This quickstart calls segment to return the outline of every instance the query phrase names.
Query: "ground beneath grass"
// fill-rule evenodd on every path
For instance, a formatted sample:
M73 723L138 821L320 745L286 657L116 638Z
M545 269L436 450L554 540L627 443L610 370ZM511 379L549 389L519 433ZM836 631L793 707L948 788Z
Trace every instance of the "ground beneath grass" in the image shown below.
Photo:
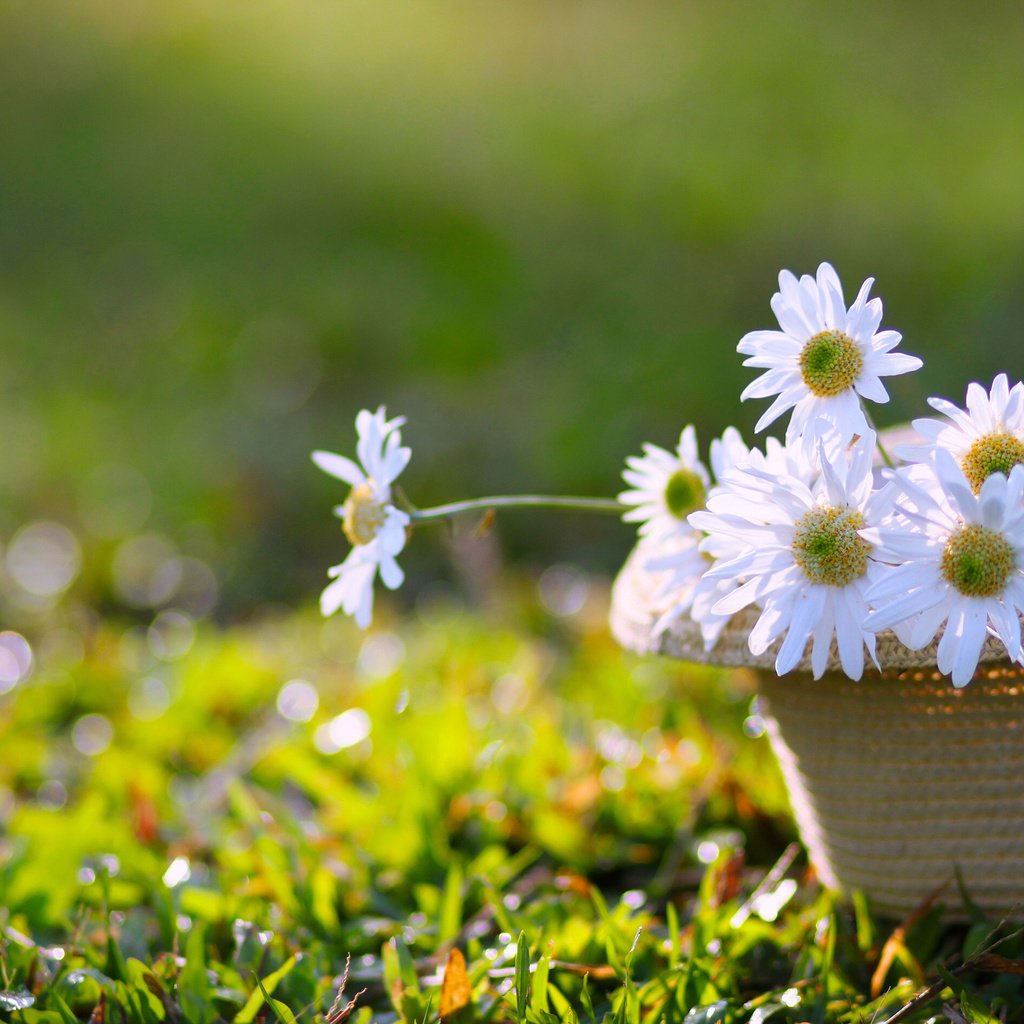
M468 1021L774 1022L887 1020L931 982L938 984L900 1020L1024 1020L1022 940L980 919L971 928L943 929L938 905L901 924L877 919L863 900L839 901L819 889L796 841L779 778L753 705L752 679L622 654L606 633L603 595L593 592L566 616L505 611L498 622L452 605L443 595L364 637L344 622L281 613L226 630L165 620L155 630L77 614L32 634L34 668L8 672L0 719L0 955L0 1018L29 1024L273 1022ZM972 952L1003 939L985 959L962 965Z

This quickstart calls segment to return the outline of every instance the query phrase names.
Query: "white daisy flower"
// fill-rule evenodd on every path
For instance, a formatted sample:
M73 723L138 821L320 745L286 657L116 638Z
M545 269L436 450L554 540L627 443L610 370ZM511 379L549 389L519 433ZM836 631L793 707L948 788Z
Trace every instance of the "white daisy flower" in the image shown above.
M867 297L874 279L866 279L852 305L847 309L838 275L828 263L820 264L816 278L806 275L798 279L786 269L779 274L779 289L770 302L782 330L761 330L746 334L738 344L738 351L749 356L743 364L768 371L747 386L740 399L778 396L756 424L759 432L791 408L793 412L786 434L787 445L795 443L814 419L823 418L836 428L844 444L869 428L861 403L861 398L884 404L890 398L880 378L916 370L923 364L918 358L892 351L902 339L898 331L878 331L882 315L881 299Z
M918 433L930 443L926 446L912 445L897 446L895 453L907 462L927 462L935 447L946 449L954 455L975 494L979 493L984 482L992 472L1008 473L1013 466L1024 463L1024 384L1018 382L1011 389L1006 374L998 374L988 393L980 384L971 383L967 390L965 411L945 399L935 397L928 399L929 405L945 416L944 420L925 418L915 420L912 424Z
M782 473L752 465L734 469L708 499L708 511L693 513L690 524L708 534L701 549L718 557L705 578L738 585L712 606L713 615L731 615L753 603L762 609L748 640L751 652L758 656L783 636L775 666L780 676L798 666L810 640L812 672L817 679L825 672L834 635L842 668L847 675L857 680L863 672L865 647L874 661L874 635L863 626L868 613L865 591L881 569L872 559L871 546L859 533L867 524L879 521L885 504L872 486L873 432L867 431L841 458L828 454L836 448L835 431L819 440L817 465L804 462L799 470ZM815 423L816 435L827 425Z
M697 531L691 529L688 533L667 542L663 541L656 545L648 541L641 541L641 545L654 554L642 564L647 571L666 574L665 581L658 596L670 602L668 609L662 614L654 626L654 635L660 635L682 616L692 611L694 601L701 587L703 576L710 563L709 558L700 550L701 536ZM707 646L712 646L720 629L714 633L714 638Z
M663 593L672 594L672 604L656 621L653 628L656 636L667 630L684 615L699 625L705 650L710 651L716 644L723 630L732 617L732 613L719 614L714 611L715 605L739 586L739 581L708 578L707 573L716 556L726 560L740 553L740 549L734 542L726 541L717 547L708 547L708 541L695 534L691 542L672 553L650 561L646 567L655 571L667 571L671 573Z
M733 613L716 613L713 608L721 599L739 587L743 581L737 578L711 578L705 573L713 561L727 562L741 553L745 545L737 539L723 535L706 538L695 530L673 550L646 563L648 569L669 573L662 595L671 595L672 603L656 622L654 628L656 635L665 631L683 615L687 615L700 626L705 649L712 650ZM735 477L734 472L752 467L775 475L800 473L800 467L808 465L805 460L773 438L767 438L765 451L748 448L736 427L728 427L721 438L711 441L710 461L716 484L709 492L709 498L720 493L719 484L730 479L737 489L743 489L743 476ZM747 496L757 503L760 498L759 492Z
M618 494L620 503L632 506L622 517L626 522L640 522L639 535L654 542L685 537L693 533L685 521L689 513L703 506L710 479L706 468L699 459L695 429L691 424L682 431L674 454L654 444L644 444L642 457L632 456L627 459L627 468L622 475L631 488Z
M387 588L395 589L403 583L404 575L395 558L404 547L410 516L392 504L391 486L408 463L412 452L401 444L400 430L405 418L387 420L383 406L373 413L363 409L356 418L358 464L343 456L323 451L314 451L312 457L318 468L352 486L348 498L333 511L342 519L343 530L353 547L346 560L327 571L332 581L321 594L320 603L322 613L328 617L340 608L364 629L371 623L374 581L378 572Z
M719 483L725 482L738 470L754 469L764 473L779 475L802 475L810 473L809 484L816 478L819 463L815 451L810 462L798 448L783 445L777 438L766 438L764 450L747 447L736 427L728 427L720 438L711 442L710 460L715 480ZM839 443L839 436L822 421L815 426L826 431L824 436L815 435L815 443L826 443L830 445L830 457L835 458L846 448ZM741 476L739 486L743 486Z
M931 463L917 465L896 474L893 485L900 493L896 500L903 520L899 525L866 529L862 535L875 546L875 557L892 564L867 592L874 609L868 620L869 629L901 628L901 640L915 650L931 642L941 627L945 625L936 653L937 666L960 688L972 679L988 634L998 636L1011 660L1022 659L1020 614L1024 606L1024 467L1014 466L1008 476L996 471L984 480L977 495L952 453L938 448Z
M655 623L655 634L660 635L682 616L687 615L700 626L705 649L711 650L732 615L715 615L711 610L714 604L738 585L735 581L711 580L704 575L714 558L729 558L740 552L734 542L719 542L711 552L699 550L703 535L691 528L677 544L674 550L652 559L645 564L649 570L669 573L661 596L671 596L671 604ZM715 478L719 482L734 468L748 465L753 456L736 428L728 427L721 438L711 441L710 459Z

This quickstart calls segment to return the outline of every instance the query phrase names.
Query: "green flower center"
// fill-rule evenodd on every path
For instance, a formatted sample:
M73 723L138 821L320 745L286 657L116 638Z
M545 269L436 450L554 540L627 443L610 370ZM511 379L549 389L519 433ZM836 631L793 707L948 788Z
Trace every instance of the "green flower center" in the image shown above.
M1015 436L1004 431L996 431L979 438L970 446L961 463L963 471L976 495L989 475L997 472L1008 475L1013 466L1024 463L1024 443Z
M826 330L811 337L804 346L799 357L802 378L811 393L819 397L830 397L835 396L853 387L864 366L863 355L858 345L846 333L836 330Z
M835 586L844 586L861 577L866 571L871 545L856 532L866 525L863 516L858 510L843 506L823 506L810 510L796 523L792 544L795 560L811 583Z
M690 513L704 506L705 500L705 489L703 479L691 469L679 468L669 478L664 489L664 498L667 509L676 518L683 519Z
M953 533L946 545L941 562L941 571L945 579L961 593L970 597L991 597L1001 594L1015 566L1014 550L1008 540L1001 534L978 524L965 524Z
M346 536L354 546L368 544L376 537L387 518L386 508L375 497L372 489L366 482L354 487L344 505L343 530Z

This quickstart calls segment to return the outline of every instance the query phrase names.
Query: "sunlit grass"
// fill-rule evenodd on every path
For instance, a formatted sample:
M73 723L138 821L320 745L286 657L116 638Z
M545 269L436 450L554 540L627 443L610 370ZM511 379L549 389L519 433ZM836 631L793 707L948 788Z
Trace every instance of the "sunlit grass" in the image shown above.
M33 635L35 666L2 697L0 778L0 924L4 929L0 1015L29 1024L68 1024L98 1011L133 1022L322 1018L333 1004L347 958L352 957L344 1004L360 990L355 1020L436 1020L451 947L467 957L469 1016L487 1020L560 1021L608 1014L621 1021L690 1020L862 1020L913 995L936 956L947 957L989 929L944 934L933 911L898 945L873 997L870 984L891 926L833 901L805 874L775 771L744 678L625 655L603 628L604 595L594 585L561 617L511 616L500 624L463 611L449 599L425 599L409 622L387 619L365 638L345 622L282 614L224 631L201 624L190 649L170 652L134 628L96 621L72 644L50 647L45 633ZM1016 991L1008 974L988 983L982 999L1012 1007ZM277 1003L267 1018L260 983ZM780 870L759 886L778 857Z

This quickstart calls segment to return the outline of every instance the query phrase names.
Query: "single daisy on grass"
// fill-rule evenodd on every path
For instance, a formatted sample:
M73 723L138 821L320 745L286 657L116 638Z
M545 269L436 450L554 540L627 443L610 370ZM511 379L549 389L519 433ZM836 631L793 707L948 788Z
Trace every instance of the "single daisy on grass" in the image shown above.
M782 330L760 330L746 334L738 344L738 351L748 356L743 365L767 370L743 390L740 400L777 396L755 427L759 432L791 408L793 412L786 434L787 444L793 444L814 420L821 418L834 425L844 443L870 429L861 398L884 404L890 398L880 378L914 371L923 364L919 358L894 351L902 336L893 330L878 331L882 315L882 300L867 298L874 279L866 279L852 305L847 309L838 275L828 262L820 264L816 278L804 274L799 280L786 269L779 274L779 289L770 302Z
M347 558L327 571L332 581L321 594L320 609L326 617L340 609L354 617L360 628L366 628L372 619L373 585L378 571L386 587L394 590L403 583L404 575L396 560L405 544L410 516L392 503L391 486L407 464L411 455L410 449L401 445L400 427L405 423L403 417L387 421L383 406L373 413L363 409L356 418L358 464L343 456L323 451L313 451L312 459L320 469L350 485L351 490L346 501L333 510L341 518L344 533L353 546Z
M985 480L995 471L1007 475L1013 466L1024 463L1024 384L1018 382L1011 388L1006 374L998 374L988 392L978 383L971 383L967 390L965 411L943 398L931 397L927 403L944 415L945 419L924 418L913 420L913 428L930 444L898 446L894 452L907 462L927 461L935 447L946 449L954 455L975 494L979 493Z
M855 680L863 673L865 648L874 661L874 635L863 626L868 613L865 592L880 568L872 559L872 546L859 533L867 524L880 521L885 505L880 492L873 490L872 460L875 437L869 430L838 457L834 456L837 434L820 421L812 427L818 439L816 460L799 473L781 473L752 465L734 469L709 497L707 511L692 514L689 523L708 534L701 547L708 552L723 551L706 574L707 579L739 584L711 607L714 615L731 615L754 603L762 611L747 641L752 654L760 655L782 637L774 667L781 676L797 667L810 641L812 672L817 679L825 672L834 636L842 669Z
M683 429L674 454L652 444L643 445L644 455L627 457L627 468L621 476L632 488L618 494L618 501L632 507L621 516L625 522L640 522L639 533L641 537L656 542L685 537L693 533L685 518L693 511L703 507L710 479L706 468L699 459L695 429L691 424Z
M971 482L949 450L936 449L933 460L896 473L893 482L901 523L865 529L861 535L875 546L874 557L891 564L870 588L867 595L874 608L866 623L870 629L897 628L904 643L915 649L926 646L945 625L936 652L937 667L960 688L972 679L988 634L998 636L1011 660L1022 660L1020 614L1024 609L1024 465L988 475L975 495Z

